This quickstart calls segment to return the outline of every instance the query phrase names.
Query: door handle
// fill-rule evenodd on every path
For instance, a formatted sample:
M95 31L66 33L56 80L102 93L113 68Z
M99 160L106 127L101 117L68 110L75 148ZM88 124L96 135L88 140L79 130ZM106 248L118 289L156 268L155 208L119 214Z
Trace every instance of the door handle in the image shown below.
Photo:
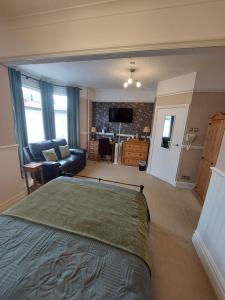
M172 146L180 147L179 146L179 144L172 144Z

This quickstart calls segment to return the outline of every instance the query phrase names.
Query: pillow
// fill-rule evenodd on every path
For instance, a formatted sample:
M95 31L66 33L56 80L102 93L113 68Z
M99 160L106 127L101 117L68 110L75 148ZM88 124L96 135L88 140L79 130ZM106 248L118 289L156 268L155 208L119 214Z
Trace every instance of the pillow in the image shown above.
M44 150L43 149L42 153L46 161L57 161L58 159L58 157L57 156L54 148L50 148L52 149Z
M61 157L64 158L70 156L70 153L69 146L67 145L63 146L59 146L60 154L61 152Z

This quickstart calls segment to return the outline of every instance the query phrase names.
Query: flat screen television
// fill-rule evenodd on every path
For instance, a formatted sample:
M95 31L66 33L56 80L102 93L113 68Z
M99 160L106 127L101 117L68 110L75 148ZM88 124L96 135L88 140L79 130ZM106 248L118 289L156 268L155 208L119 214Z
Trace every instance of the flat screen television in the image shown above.
M109 108L109 122L129 123L132 123L133 119L133 109L131 108Z

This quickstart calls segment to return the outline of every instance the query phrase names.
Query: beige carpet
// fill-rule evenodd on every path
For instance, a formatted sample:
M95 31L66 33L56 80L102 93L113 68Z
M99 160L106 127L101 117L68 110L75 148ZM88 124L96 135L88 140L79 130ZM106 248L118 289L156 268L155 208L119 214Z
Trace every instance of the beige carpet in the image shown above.
M152 281L151 285L152 295L152 300L215 300L216 297L192 245L191 240L193 232L197 225L201 209L199 204L190 191L182 189L175 188L153 177L148 175L144 172L140 172L137 168L125 166L109 164L104 162L94 162L88 161L87 167L79 174L90 176L126 182L126 183L141 184L145 185L144 192L147 199L151 212L152 223L150 237L150 247L152 263Z

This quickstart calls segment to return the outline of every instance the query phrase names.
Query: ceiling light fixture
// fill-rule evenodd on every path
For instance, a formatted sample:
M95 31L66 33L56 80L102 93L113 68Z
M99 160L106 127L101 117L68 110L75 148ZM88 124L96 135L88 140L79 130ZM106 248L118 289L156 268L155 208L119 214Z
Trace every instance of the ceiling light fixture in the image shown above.
M138 88L140 88L142 85L140 81L136 80L134 80L134 74L136 70L134 67L135 63L136 62L130 62L131 67L130 70L130 76L126 82L124 82L123 87L126 88L130 85L134 85L133 84L135 81L135 86Z

